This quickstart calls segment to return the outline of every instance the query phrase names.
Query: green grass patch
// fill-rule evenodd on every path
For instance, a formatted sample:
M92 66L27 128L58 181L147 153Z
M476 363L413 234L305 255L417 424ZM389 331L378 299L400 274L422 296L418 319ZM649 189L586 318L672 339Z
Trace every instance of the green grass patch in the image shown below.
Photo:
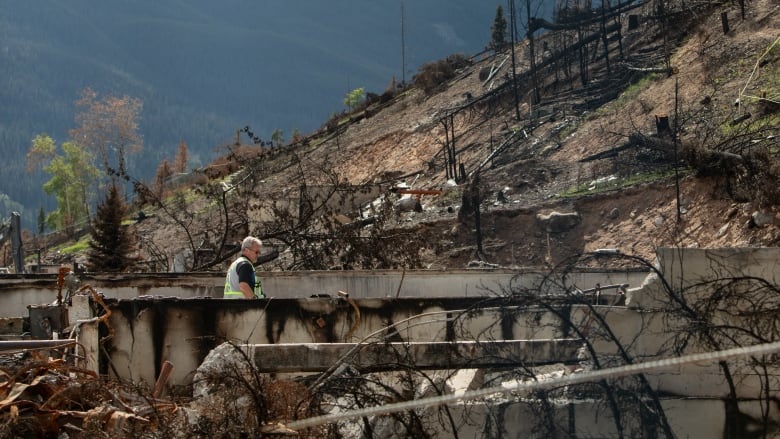
M775 128L780 127L780 114L776 113L771 114L752 119L749 119L741 123L736 124L732 124L731 120L722 123L719 128L722 135L726 138L742 135L743 136L764 131L768 133Z
M89 243L91 239L91 235L86 234L78 241L62 248L58 250L62 254L76 254L85 252L89 247Z
M661 75L657 73L651 73L640 79L640 80L626 88L617 98L612 105L619 109L636 99L639 94L650 86L652 82L656 81Z
M651 172L635 174L625 177L610 176L597 180L584 183L574 186L556 196L559 198L574 198L583 196L603 193L640 184L667 180L675 176L674 168L663 171ZM691 171L685 169L678 170L681 175Z
M618 112L631 102L635 100L639 94L650 86L652 82L662 76L657 73L649 73L636 82L628 86L615 100L600 107L586 117L587 121L612 112Z

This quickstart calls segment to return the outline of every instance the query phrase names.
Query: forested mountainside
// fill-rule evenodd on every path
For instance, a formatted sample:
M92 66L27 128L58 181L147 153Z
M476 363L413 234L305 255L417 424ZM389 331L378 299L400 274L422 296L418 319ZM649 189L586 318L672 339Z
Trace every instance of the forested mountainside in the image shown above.
M235 0L217 3L199 0L186 2L122 1L89 2L80 0L64 2L46 0L31 2L0 0L0 152L4 158L0 171L0 214L4 219L12 209L22 211L26 227L33 229L39 208L55 209L54 200L40 188L48 176L40 172L28 174L24 168L25 156L35 135L46 132L59 143L66 141L77 110L74 104L86 86L100 94L139 99L143 104L138 127L145 146L144 153L130 158L133 177L150 180L161 160L172 157L182 139L189 147L191 168L203 166L221 154L238 129L247 126L267 141L278 128L288 140L294 130L306 133L316 130L329 115L343 110L343 97L352 89L363 87L369 92L380 93L394 80L402 79L401 6L404 19L404 64L410 79L420 64L458 52L472 54L481 51L488 42L496 5L473 0L452 3L444 0L425 2L359 2L355 0L284 2L255 2Z

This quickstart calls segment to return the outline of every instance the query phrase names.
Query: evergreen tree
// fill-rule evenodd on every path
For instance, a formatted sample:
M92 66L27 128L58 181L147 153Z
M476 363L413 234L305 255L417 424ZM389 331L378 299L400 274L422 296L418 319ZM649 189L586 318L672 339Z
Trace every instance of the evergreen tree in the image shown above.
M496 13L492 27L491 42L489 48L495 51L498 51L504 48L506 44L507 26L507 22L504 16L502 5L497 5Z
M121 198L117 187L114 183L110 188L106 197L100 205L98 205L92 232L92 238L89 244L90 248L88 255L88 266L91 271L102 272L118 272L125 271L131 263L130 254L134 248L134 241L128 232L122 225L122 221L127 211L127 206Z
M38 235L42 235L45 230L46 224L46 217L45 212L43 207L42 206L39 208L38 219L37 217Z

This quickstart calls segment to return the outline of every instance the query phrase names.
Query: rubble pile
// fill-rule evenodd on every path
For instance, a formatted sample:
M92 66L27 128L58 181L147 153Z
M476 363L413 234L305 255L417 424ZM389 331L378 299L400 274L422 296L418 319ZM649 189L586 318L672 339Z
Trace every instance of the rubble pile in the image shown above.
M48 437L67 438L90 437L131 437L156 428L156 421L161 413L173 413L177 406L170 402L153 399L137 391L133 392L123 389L118 383L102 381L94 372L74 367L61 358L46 358L48 351L26 350L18 353L2 353L4 366L0 368L1 379L0 384L0 437Z
M0 352L0 438L153 438L232 437L248 434L265 437L318 437L290 430L268 419L291 419L292 414L303 409L298 405L302 385L282 380L271 381L249 370L228 372L211 370L208 360L200 373L193 398L181 395L160 397L166 381L163 373L153 389L109 379L68 363L65 359L70 356L66 349L25 349L15 352ZM226 344L210 358L227 352ZM50 357L55 353L62 358ZM263 410L256 410L259 403Z

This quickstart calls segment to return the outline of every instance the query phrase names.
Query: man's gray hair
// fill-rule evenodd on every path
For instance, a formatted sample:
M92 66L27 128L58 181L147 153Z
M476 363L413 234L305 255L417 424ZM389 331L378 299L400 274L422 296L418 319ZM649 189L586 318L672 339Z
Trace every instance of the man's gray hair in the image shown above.
M251 236L247 236L242 242L241 249L251 249L255 242L258 246L262 247L262 241L258 238Z

